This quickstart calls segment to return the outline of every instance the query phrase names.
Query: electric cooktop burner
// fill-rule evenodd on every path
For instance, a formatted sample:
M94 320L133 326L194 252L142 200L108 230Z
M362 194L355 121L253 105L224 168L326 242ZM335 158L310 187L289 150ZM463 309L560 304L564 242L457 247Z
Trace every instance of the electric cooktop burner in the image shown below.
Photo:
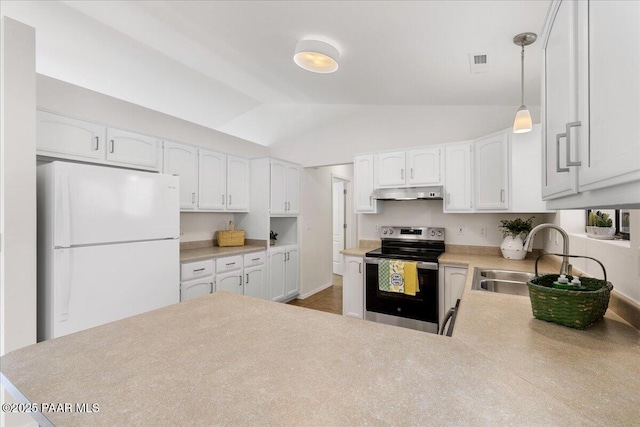
M381 235L382 247L366 253L367 257L418 261L427 262L437 262L439 257L445 250L444 240L445 238L445 232L444 228L438 227L398 227L384 226L381 231Z

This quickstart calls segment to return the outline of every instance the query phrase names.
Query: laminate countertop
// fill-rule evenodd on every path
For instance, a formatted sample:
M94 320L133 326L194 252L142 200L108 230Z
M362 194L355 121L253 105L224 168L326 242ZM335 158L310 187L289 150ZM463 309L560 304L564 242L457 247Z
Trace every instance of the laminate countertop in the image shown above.
M307 426L358 425L521 425L604 426L637 424L640 417L640 333L611 311L598 323L584 332L533 319L528 298L470 290L473 267L531 269L532 261L512 262L495 257L448 254L443 262L469 266L469 274L452 338L221 292L17 350L1 357L3 384L23 402L82 402L99 404L99 413L49 412L35 415L44 426L49 422L58 425L303 425Z
M188 249L180 249L180 262L190 262L209 259L261 251L265 251L268 249L264 246L252 245L244 245L246 246L226 247L212 246L200 248Z

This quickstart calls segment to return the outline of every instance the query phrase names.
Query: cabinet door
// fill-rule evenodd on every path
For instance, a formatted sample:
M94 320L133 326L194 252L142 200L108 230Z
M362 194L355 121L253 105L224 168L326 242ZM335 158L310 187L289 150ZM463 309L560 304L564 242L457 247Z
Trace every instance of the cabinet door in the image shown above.
M283 162L275 160L271 160L270 171L270 212L273 214L284 214L286 205L286 164Z
M216 292L223 291L239 294L243 294L243 290L242 287L243 283L243 279L241 270L237 271L216 275Z
M440 170L440 164L441 148L426 148L428 149L412 150L407 152L407 164L408 172L407 183L409 186L432 185L437 185L441 183Z
M565 0L553 4L546 24L543 45L543 100L542 111L543 133L543 166L542 177L543 198L550 199L575 193L577 189L577 168L567 166L567 124L577 121L577 102L578 92L577 59L578 41L577 22L577 1ZM577 145L571 143L571 151L575 157ZM578 133L570 129L574 141Z
M226 205L226 155L208 150L199 149L198 186L198 209L205 210L220 211L225 209Z
M160 146L159 141L155 138L113 128L107 128L107 148L106 159L111 162L143 169L155 170L159 169L159 157Z
M354 157L354 205L356 213L377 213L377 200L373 199L372 194L374 188L374 156L372 155Z
M188 145L171 142L164 142L163 173L179 176L180 180L180 208L188 210L195 209L196 205L197 183L197 148Z
M283 247L278 249L271 249L268 256L269 262L269 298L274 301L279 301L285 298L285 282L286 278L285 271L285 259L286 255Z
M181 284L180 297L181 302L196 298L211 293L213 285L211 277L205 279L189 281L190 282L184 282Z
M299 214L299 180L300 170L297 165L286 165L286 213L291 214Z
M363 258L345 256L345 271L343 287L343 315L357 318L364 319L364 299Z
M472 182L471 178L473 170L472 171L471 157L473 148L471 143L446 146L445 165L445 190L444 211L470 211L472 208Z
M265 289L265 265L259 265L254 267L244 268L244 295L246 295L258 298L266 298L264 293Z
M474 145L475 161L474 167L475 173L475 194L476 198L474 206L476 210L485 210L508 209L508 136L506 132L501 133L476 140Z
M237 157L227 156L227 210L232 211L247 211L249 208L249 187L250 171L249 160Z
M588 8L588 15L580 10L581 19L586 15L588 20L588 64L580 63L589 69L589 106L589 139L582 138L581 153L579 172L579 183L580 191L597 189L640 179L640 1L624 1L610 2L590 1L578 4L579 9Z
M446 313L450 308L454 307L458 299L461 298L466 283L467 269L459 267L441 266L444 270L444 304L442 312L440 315L441 321Z
M104 149L105 127L97 124L69 118L42 111L37 111L37 154L48 156L90 161L100 160L104 159Z
M291 247L286 250L285 267L285 272L286 276L285 283L285 297L290 297L299 293L299 276L298 272L299 266L299 254L297 246L295 247Z
M375 170L376 176L376 188L391 187L398 187L406 185L406 178L405 174L406 170L405 152L395 152L393 153L387 153L376 155L376 166Z

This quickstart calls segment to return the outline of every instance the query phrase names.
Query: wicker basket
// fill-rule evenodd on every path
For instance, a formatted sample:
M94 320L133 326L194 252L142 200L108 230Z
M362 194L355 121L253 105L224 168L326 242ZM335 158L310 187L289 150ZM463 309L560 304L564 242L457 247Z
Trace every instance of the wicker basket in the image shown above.
M219 247L236 246L244 246L245 234L245 230L217 230L216 233L216 237Z
M578 329L584 329L602 318L607 310L611 291L613 287L611 283L607 281L606 271L601 262L593 258L573 255L551 254L549 255L576 257L592 259L600 264L604 273L604 280L589 278L580 278L581 283L587 290L571 290L557 289L553 287L553 282L558 279L559 274L538 275L538 260L547 254L542 254L536 259L535 270L536 277L530 281L528 285L533 314L536 318L547 321ZM574 276L567 276L571 281Z

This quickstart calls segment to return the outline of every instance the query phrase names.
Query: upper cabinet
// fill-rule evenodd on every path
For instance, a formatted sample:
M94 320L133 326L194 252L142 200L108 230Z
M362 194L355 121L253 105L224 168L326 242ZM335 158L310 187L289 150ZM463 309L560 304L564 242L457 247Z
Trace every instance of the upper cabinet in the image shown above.
M300 171L299 166L283 161L271 159L270 164L270 214L298 215L299 211L299 181Z
M227 170L227 155L209 150L199 149L198 170L199 183L198 200L198 209L202 210L217 211L224 211L226 208L227 195L226 194Z
M184 144L169 142L164 142L163 173L179 176L180 182L180 210L193 210L197 206L196 201L198 177L197 173L198 169L198 151L195 147Z
M508 156L508 133L503 131L474 141L475 191L475 210L500 210L509 208Z
M160 161L162 143L155 138L113 128L81 120L74 119L42 111L37 111L37 154L44 156L128 167L132 168L156 171L161 169Z
M544 160L542 164L543 195L551 208L576 208L610 206L640 207L640 99L640 2L565 1L553 1L543 33L543 88L542 111Z
M441 147L435 147L407 151L388 153L384 153L376 155L375 174L375 184L376 188L385 188L410 187L430 185L437 185L441 183L440 169L441 155Z
M227 210L234 211L245 211L249 209L249 193L250 165L247 159L240 158L231 156L227 156Z
M379 208L383 205L371 196L374 189L374 155L366 155L364 156L358 156L354 157L354 208L356 213L379 213Z
M473 207L472 202L473 197L472 188L472 176L473 170L472 166L473 142L468 142L446 146L446 154L444 198L443 210L446 212L467 212L471 211Z

